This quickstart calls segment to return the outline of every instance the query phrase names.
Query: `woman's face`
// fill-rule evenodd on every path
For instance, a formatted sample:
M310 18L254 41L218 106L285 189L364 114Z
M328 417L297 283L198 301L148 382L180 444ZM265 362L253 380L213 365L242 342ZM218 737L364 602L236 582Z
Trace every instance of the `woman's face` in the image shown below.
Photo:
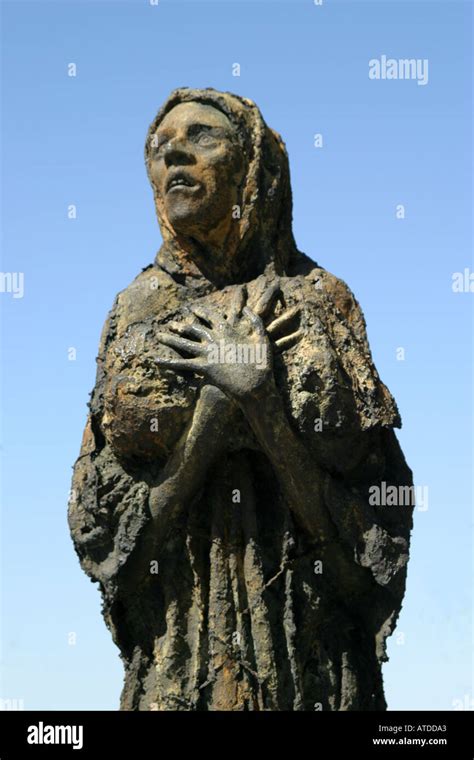
M150 153L150 175L169 221L176 232L200 237L220 226L226 227L225 221L232 222L232 207L240 203L240 188L246 169L246 164L234 127L226 116L214 107L195 102L176 105L162 120L153 138Z

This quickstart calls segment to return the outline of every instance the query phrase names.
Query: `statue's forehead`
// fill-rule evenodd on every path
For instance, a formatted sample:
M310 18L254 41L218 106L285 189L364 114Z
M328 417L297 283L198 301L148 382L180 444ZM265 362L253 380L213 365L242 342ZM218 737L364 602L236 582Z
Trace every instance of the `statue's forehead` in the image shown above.
M233 128L232 124L225 114L213 106L193 101L191 102L181 103L173 107L165 116L158 126L159 131L180 126L185 126L196 121L200 121L207 125L225 127L229 130Z

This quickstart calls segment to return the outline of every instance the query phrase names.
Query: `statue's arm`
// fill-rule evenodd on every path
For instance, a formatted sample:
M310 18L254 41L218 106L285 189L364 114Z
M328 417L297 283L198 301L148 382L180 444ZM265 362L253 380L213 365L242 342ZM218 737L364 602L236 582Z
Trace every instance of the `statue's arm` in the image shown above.
M209 468L226 445L229 423L237 409L221 391L214 386L206 385L201 389L192 417L156 478L147 477L148 483L137 473L118 460L111 446L107 443L101 449L96 442L102 437L101 429L89 419L80 455L74 469L72 499L69 509L69 520L76 546L85 570L96 580L106 583L113 578L123 581L127 585L134 585L139 577L150 572L150 561L158 559L160 547L172 530L182 510L187 507L203 485Z
M225 321L215 308L197 307L192 310L201 323L173 327L174 332L162 333L157 337L166 345L190 354L192 358L158 360L160 365L179 372L191 370L205 375L208 381L219 387L239 405L261 448L271 463L290 508L296 519L311 539L319 542L330 553L333 576L350 578L359 594L369 592L374 581L386 589L405 561L407 542L397 531L396 520L393 532L385 527L383 518L369 504L363 489L358 490L342 468L322 463L289 418L273 374L270 361L258 362L254 351L255 362L233 363L210 360L212 350L223 342L230 346L245 342L247 346L267 347L265 354L269 358L271 351L267 333L275 335L275 322L266 329L256 314L244 307L241 318ZM358 447L362 439L361 456L375 453L376 438L372 439L370 432L348 430L346 438L347 447ZM275 340L276 349L286 344L294 335ZM348 462L357 469L357 456L348 459L344 464ZM284 316L276 320L280 326Z
M103 327L97 359L97 374L80 452L74 467L69 513L71 533L84 570L95 580L107 583L128 567L144 534L161 535L173 525L173 518L197 491L223 442L223 433L230 416L238 410L220 390L189 378L173 378L156 365L155 354L162 349L154 341L154 319L144 319L123 327L124 308L118 297Z
M210 468L216 459L226 448L229 425L237 409L221 390L211 385L204 385L201 391L192 419L166 463L160 476L158 484L151 489L149 504L153 525L152 530L157 543L165 539L179 513L196 495L203 486Z
M308 451L305 445L290 426L281 397L273 380L240 401L242 410L262 449L271 463L290 507L294 513L297 520L312 537L321 541L332 541L336 535L335 527L324 504L324 472Z
M381 659L385 658L385 640L394 629L404 594L410 535L412 524L412 507L372 507L368 498L368 484L353 485L350 480L324 470L310 453L300 435L293 431L277 389L267 390L245 400L241 406L249 423L272 465L288 504L296 519L311 537L319 541L324 570L335 595L374 631L377 652ZM361 433L372 439L368 446L376 456L385 461L384 477L389 484L408 486L412 484L411 473L405 462L393 430L387 429L372 437L370 433ZM347 446L355 439L348 436Z
M183 510L189 507L204 485L209 469L225 448L229 424L237 409L222 392L214 386L207 385L202 388L192 419L182 435L162 471L156 484L150 490L148 502L150 518L145 525L136 547L127 564L121 568L120 579L123 585L132 589L149 576L153 561L159 561L161 549L171 535Z

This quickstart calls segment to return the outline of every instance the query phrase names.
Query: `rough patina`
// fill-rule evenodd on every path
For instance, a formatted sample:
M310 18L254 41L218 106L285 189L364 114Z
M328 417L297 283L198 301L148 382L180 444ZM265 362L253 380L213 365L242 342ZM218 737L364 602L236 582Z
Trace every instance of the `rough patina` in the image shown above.
M125 670L121 710L370 710L386 708L381 671L387 638L394 629L404 593L413 508L371 506L368 489L378 484L412 486L412 479L393 429L401 425L396 405L373 365L361 309L347 285L297 249L292 232L292 203L287 154L281 137L266 125L254 102L228 93L183 88L173 92L152 123L146 141L145 157L163 240L155 260L116 299L101 335L96 381L79 458L75 465L68 523L83 570L101 586L104 618L120 651ZM250 347L246 362L208 362L210 347L235 344ZM258 365L251 347L268 348Z

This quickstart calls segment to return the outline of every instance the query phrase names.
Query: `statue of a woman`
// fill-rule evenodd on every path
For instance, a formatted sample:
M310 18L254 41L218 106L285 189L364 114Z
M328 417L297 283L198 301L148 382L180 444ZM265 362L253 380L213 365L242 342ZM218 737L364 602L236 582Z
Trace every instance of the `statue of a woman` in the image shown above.
M411 507L373 506L370 494L377 485L411 487L412 479L392 428L401 426L395 402L373 367L362 313L348 286L297 250L292 233L291 191L287 155L281 137L267 126L254 102L228 93L183 88L173 92L150 127L146 144L146 161L163 240L156 258L116 299L102 332L96 381L80 454L75 467L68 521L83 570L101 586L104 616L126 668L121 710L372 710L385 708L381 671L387 637L393 631L404 593L412 512Z

